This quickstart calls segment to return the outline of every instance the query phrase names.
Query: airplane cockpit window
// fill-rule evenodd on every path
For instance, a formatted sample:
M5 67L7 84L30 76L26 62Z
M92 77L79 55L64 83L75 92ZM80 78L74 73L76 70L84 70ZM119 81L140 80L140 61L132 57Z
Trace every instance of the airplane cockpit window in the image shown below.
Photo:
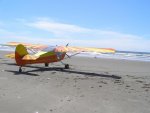
M42 51L48 52L49 51L55 51L53 50L57 47L55 46L50 46L46 48Z

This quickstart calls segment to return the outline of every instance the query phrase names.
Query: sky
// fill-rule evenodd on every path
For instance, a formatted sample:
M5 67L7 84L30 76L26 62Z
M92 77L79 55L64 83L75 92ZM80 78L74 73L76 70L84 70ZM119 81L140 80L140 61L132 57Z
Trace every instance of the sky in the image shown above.
M150 52L150 0L0 0L0 43L15 42L24 42L40 44L55 45L66 45L68 42L70 46L94 47L101 48L113 48L117 50L131 51L135 51Z

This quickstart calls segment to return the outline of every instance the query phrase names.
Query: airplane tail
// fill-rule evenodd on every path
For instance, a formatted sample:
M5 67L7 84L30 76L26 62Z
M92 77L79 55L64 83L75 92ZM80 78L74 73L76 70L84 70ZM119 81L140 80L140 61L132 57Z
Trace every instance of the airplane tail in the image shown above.
M20 44L16 46L15 54L15 58L17 65L22 66L24 65L22 59L24 56L28 54L27 50L25 46L21 44Z

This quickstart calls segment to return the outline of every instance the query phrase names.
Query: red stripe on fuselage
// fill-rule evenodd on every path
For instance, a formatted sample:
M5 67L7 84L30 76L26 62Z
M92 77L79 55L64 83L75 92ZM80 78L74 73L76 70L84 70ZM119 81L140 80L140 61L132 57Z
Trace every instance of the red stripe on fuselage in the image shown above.
M51 63L60 61L64 59L66 53L63 53L60 59L59 60L56 54L45 57L41 57L35 60L22 60L23 56L22 58L17 52L15 52L15 56L16 64L19 66L25 66L26 64L30 64L43 63Z

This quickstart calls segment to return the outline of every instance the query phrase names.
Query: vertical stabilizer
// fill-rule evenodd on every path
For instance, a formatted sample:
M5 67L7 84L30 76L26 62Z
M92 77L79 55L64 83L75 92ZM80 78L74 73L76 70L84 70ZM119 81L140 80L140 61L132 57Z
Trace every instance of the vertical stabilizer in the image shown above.
M26 47L25 47L21 44L20 44L16 46L15 54L15 58L17 65L21 66L25 65L24 64L22 60L23 57L28 54Z

